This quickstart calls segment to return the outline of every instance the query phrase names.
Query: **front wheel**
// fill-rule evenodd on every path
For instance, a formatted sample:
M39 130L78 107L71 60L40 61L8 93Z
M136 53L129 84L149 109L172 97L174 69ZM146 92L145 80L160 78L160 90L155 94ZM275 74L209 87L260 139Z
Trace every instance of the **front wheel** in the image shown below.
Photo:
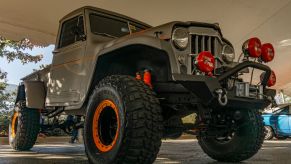
M135 163L144 164L153 163L159 150L161 144L162 130L162 119L161 110L158 99L155 96L154 92L147 86L143 82L139 81L132 77L126 76L119 76L116 75L107 77L101 81L91 95L87 109L84 132L84 141L86 153L90 162L93 163Z
M232 130L228 131L228 129L221 129L229 132L224 135L214 136L212 135L210 136L200 133L197 138L202 149L207 154L212 158L218 161L225 162L239 162L247 159L251 157L256 154L261 147L263 143L264 139L264 128L262 118L257 111L253 110L239 110L242 116L240 120L235 123L236 127ZM233 120L230 120L230 124L234 122ZM211 133L213 134L213 130Z

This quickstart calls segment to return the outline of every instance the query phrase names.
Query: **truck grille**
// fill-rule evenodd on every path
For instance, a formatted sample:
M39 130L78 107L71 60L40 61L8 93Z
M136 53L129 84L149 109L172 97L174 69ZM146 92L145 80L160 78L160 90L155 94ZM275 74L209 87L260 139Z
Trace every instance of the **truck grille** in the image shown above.
M222 49L222 45L220 42L218 37L216 36L212 36L192 34L191 37L191 54L194 54L191 56L191 60L193 64L195 59L195 58L200 52L205 51L210 51L215 57L219 57L219 51L220 53ZM191 72L194 73L195 71L195 67L192 63L191 65ZM216 68L220 67L220 63L216 60L215 62L215 66ZM216 72L214 69L214 73Z
M216 37L201 35L191 35L191 53L196 55L203 51L209 51L214 55L216 55L215 49L216 43Z

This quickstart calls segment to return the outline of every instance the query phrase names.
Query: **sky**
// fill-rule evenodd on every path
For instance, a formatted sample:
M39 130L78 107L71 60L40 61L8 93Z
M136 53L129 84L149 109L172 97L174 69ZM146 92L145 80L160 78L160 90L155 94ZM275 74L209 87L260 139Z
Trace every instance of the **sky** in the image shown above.
M54 49L54 45L50 45L50 46L43 48L35 48L31 50L26 50L23 52L27 52L32 55L38 55L42 54L43 55L43 59L40 62L36 63L31 63L25 64L23 65L19 60L15 60L15 61L9 63L5 58L0 58L0 69L8 73L7 78L9 84L14 84L18 85L21 81L20 79L33 72L33 69L39 69L40 65L45 64L43 65L51 64L52 60L52 52Z

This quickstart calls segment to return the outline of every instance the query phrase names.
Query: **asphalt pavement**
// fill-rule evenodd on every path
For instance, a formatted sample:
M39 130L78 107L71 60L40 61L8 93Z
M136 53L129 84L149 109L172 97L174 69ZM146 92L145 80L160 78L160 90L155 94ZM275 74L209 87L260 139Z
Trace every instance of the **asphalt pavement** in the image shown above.
M42 144L37 144L31 151L21 152L17 152L11 149L9 145L0 145L0 164L64 164L68 163L72 164L76 163L81 164L88 164L87 159L84 152L84 146L81 144L72 144L61 142L52 142L48 143ZM156 164L165 163L184 163L188 164L192 163L199 164L220 164L210 158L205 154L203 152L198 144L196 139L187 139L185 140L164 140L160 151L158 157L155 162ZM291 141L280 141L274 140L272 141L266 141L263 146L259 153L249 160L242 162L248 164L277 164L291 164Z

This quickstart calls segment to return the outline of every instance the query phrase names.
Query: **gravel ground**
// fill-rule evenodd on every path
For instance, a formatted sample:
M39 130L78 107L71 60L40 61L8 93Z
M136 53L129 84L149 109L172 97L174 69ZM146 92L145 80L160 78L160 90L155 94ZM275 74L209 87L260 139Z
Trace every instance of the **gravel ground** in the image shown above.
M18 152L14 151L7 145L0 145L0 164L48 164L46 163L52 164L79 163L77 164L87 163L87 159L84 153L84 148L82 144L72 144L57 142L53 143L36 145L31 151L23 152ZM205 154L203 152L195 139L188 139L186 140L165 140L162 145L161 150L155 163L157 164L164 163L184 163L207 164L217 164L219 163L211 159ZM259 164L273 163L286 164L291 164L291 141L275 141L266 141L263 146L263 147L256 156L242 163Z

